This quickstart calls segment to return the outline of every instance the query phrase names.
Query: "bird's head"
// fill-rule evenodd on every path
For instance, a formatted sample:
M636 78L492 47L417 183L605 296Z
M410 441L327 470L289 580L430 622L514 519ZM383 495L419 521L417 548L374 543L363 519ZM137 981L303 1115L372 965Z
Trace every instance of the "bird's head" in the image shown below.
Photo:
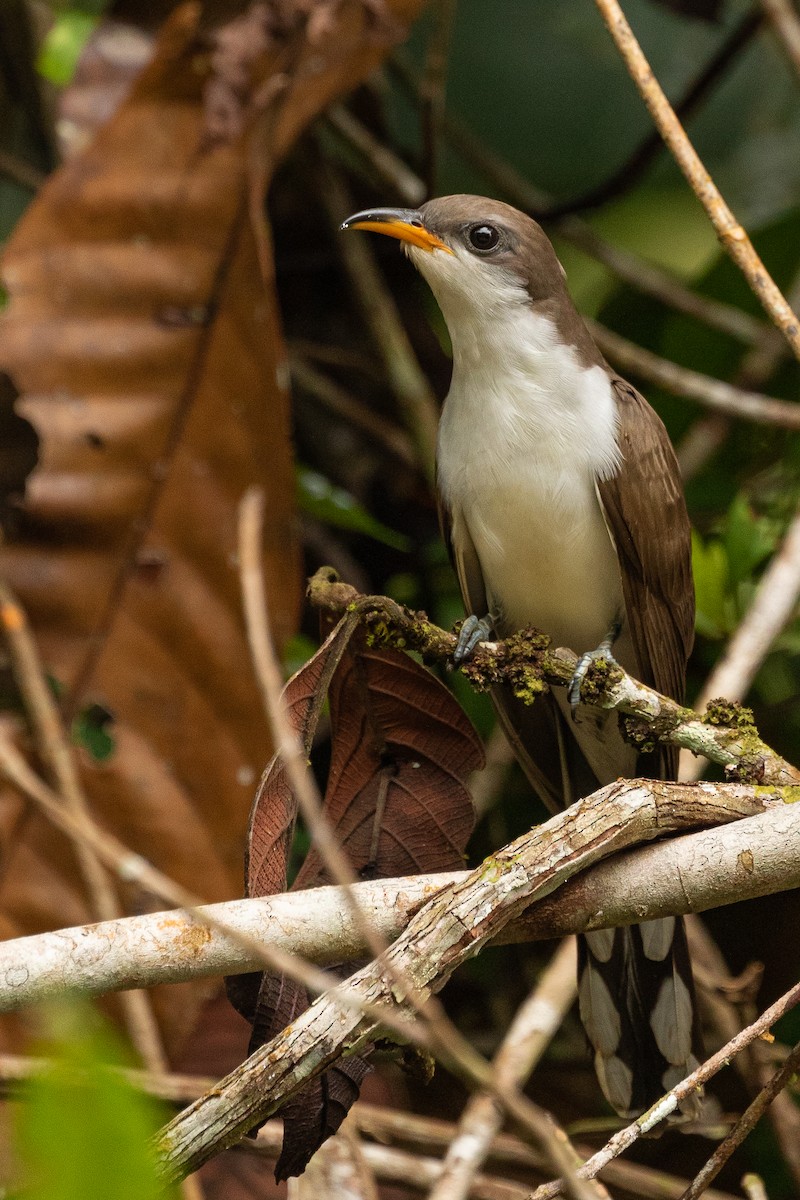
M374 231L399 239L406 253L432 288L452 333L454 323L467 320L472 324L523 306L533 306L547 316L552 308L561 307L566 296L565 275L552 246L540 226L523 213L502 202L472 195L456 195L429 200L419 210L386 208L367 210L354 214L343 223L342 228Z

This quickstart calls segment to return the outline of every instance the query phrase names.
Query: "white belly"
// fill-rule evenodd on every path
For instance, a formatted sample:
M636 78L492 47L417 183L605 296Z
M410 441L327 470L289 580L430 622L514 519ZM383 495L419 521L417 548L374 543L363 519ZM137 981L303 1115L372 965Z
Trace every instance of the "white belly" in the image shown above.
M523 461L511 464L508 479L475 489L464 501L460 515L476 549L491 608L498 619L498 632L505 634L532 624L549 634L555 644L569 647L579 654L597 646L624 610L617 556L604 522L592 479L558 475L549 479L542 471L526 473Z
M596 491L596 478L614 473L619 463L615 403L607 373L599 365L582 366L574 349L559 343L554 323L528 306L509 303L503 317L472 331L462 312L457 322L448 318L454 345L453 379L439 428L438 482L453 525L453 542L457 547L462 526L476 549L487 594L503 634L534 624L550 635L557 645L567 645L579 654L598 645L624 610L617 555L604 521Z

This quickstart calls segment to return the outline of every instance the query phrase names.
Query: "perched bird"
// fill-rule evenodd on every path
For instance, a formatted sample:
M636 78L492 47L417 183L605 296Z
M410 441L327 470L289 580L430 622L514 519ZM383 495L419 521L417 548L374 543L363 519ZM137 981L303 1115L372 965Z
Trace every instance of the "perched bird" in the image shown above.
M418 210L378 209L356 213L341 228L369 230L395 237L432 289L449 329L453 353L452 381L438 428L437 479L441 520L468 613L456 653L462 656L493 632L501 638L532 624L582 657L571 690L556 689L527 707L502 686L492 698L517 756L542 800L554 811L620 777L675 777L677 761L672 747L642 756L621 737L617 717L579 705L581 678L594 655L613 656L633 676L680 701L695 627L689 525L676 459L663 423L641 395L605 362L568 293L564 270L539 224L505 203L468 194L432 199ZM627 929L596 931L579 940L579 1005L603 1091L618 1113L636 1116L698 1065L699 1039L691 971L683 922L670 916Z

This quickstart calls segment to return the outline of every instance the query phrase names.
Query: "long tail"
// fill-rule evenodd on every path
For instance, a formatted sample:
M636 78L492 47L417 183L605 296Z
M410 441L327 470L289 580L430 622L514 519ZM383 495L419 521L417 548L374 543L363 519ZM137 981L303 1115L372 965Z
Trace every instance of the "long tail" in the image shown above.
M691 967L683 919L670 916L628 928L592 932L579 939L579 1004L582 1021L595 1052L595 1064L601 1087L610 1104L623 1116L636 1117L695 1068L702 1053ZM694 1098L683 1111L696 1116L698 1101Z

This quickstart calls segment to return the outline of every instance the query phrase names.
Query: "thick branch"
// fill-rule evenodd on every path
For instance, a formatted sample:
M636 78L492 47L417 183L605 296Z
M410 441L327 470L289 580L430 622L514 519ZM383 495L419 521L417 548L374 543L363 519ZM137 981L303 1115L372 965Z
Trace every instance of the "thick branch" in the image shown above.
M391 1012L404 1004L390 982L394 972L406 973L418 991L438 991L458 966L474 955L523 911L533 899L549 894L571 875L619 849L699 824L722 824L770 809L775 803L738 785L723 790L636 780L634 784L613 784L547 821L484 862L463 883L447 887L419 911L386 955L351 976L347 990L368 1005L386 1005ZM343 1007L334 995L325 994L281 1033L164 1128L156 1143L164 1179L177 1179L194 1170L215 1153L235 1143L249 1129L276 1110L292 1094L343 1054L354 1053L379 1033L375 1018ZM486 1083L493 1082L487 1063Z
M263 962L247 945L257 942L324 964L361 959L367 949L341 888L324 887L306 891L204 906L193 915L173 910L55 931L0 943L0 1012L64 995L66 990L98 995L119 989L189 981L206 977L263 969ZM695 912L800 887L800 862L794 848L800 843L800 804L780 806L733 824L675 838L614 857L569 881L553 896L533 904L501 932L501 942L528 942L599 928L629 924L665 915ZM464 883L469 873L463 872L364 882L354 887L362 910L386 940L396 939L416 909L447 885ZM216 920L212 927L201 923L205 911ZM222 927L239 930L244 940L237 940Z

